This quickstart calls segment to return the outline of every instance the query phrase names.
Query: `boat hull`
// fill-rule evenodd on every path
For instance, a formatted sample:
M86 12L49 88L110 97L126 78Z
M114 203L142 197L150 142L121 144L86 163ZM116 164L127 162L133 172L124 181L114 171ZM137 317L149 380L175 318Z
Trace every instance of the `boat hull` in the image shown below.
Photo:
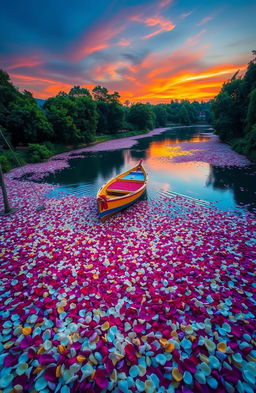
M102 186L97 195L98 208L100 220L104 221L121 210L125 209L130 206L136 202L142 197L146 190L147 175L141 163L133 168L121 174L110 180L106 184Z
M126 197L125 200L122 200L122 204L120 204L120 201L108 201L108 209L103 211L100 211L99 201L98 203L99 215L101 221L104 221L103 222L109 218L113 215L129 207L135 203L142 198L145 193L146 189L145 189L133 196Z

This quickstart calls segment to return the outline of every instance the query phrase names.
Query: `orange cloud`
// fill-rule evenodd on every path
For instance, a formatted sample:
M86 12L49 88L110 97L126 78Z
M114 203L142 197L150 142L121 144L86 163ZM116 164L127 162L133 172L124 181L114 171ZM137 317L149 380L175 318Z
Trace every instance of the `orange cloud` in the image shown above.
M25 67L29 68L39 66L41 63L41 61L32 60L28 60L24 59L25 60L20 60L14 64L8 65L6 68L7 71L19 68L25 68Z
M144 75L144 77L141 81L141 86L134 85L132 90L126 89L120 92L123 100L128 99L133 102L139 102L137 101L156 103L170 102L170 100L174 98L179 99L185 99L192 100L197 99L208 100L213 98L219 91L226 80L230 77L239 69L243 70L247 67L244 65L236 66L228 64L224 64L217 67L208 67L200 71L196 71L196 67L190 69L188 68L183 70L166 73L166 68L164 69L165 75L161 76L161 70L159 69L157 78L149 78L150 73ZM189 62L189 56L187 56L187 62Z
M32 92L34 97L39 98L46 99L52 96L56 95L61 91L67 92L74 86L69 83L65 83L57 81L57 80L39 77L34 77L26 75L20 74L10 73L11 78L14 85L18 86L20 90L28 90ZM93 89L94 85L81 85L89 89Z
M142 37L143 39L147 39L157 35L165 31L169 31L174 30L175 26L171 21L167 20L162 17L158 15L157 15L153 17L146 17L139 15L134 15L129 19L132 21L138 22L143 24L149 27L159 27L157 30L149 34Z
M148 56L142 61L140 65L134 66L129 65L129 63L121 61L98 66L92 70L92 77L97 83L88 85L79 84L83 87L91 89L98 83L105 86L111 91L115 90L119 91L123 102L128 99L132 102L146 102L157 103L170 102L171 98L192 100L197 99L204 100L208 100L214 97L219 91L224 82L234 74L238 69L243 70L247 67L243 64L235 66L231 64L224 64L214 67L198 66L200 60L203 56L203 52L180 54L176 50L176 54L172 54L164 58L158 57L156 53ZM44 98L55 95L61 90L68 92L72 86L71 83L63 83L52 78L36 77L15 73L10 73L13 83L21 89L26 89L31 91L35 97ZM176 57L176 63L173 61Z

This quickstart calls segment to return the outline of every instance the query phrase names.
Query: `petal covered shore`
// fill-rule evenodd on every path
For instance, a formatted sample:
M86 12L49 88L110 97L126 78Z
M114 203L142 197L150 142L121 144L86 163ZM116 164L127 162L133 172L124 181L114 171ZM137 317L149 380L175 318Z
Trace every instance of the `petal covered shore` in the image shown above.
M255 392L256 359L255 334L255 305L256 217L249 213L224 212L178 196L140 202L103 224L98 221L95 198L67 196L61 199L44 200L45 210L36 211L38 196L48 192L52 185L35 183L32 191L28 182L14 180L10 174L6 180L12 206L21 208L16 214L0 217L1 223L0 308L1 324L0 347L0 390L4 392L116 392L240 392Z

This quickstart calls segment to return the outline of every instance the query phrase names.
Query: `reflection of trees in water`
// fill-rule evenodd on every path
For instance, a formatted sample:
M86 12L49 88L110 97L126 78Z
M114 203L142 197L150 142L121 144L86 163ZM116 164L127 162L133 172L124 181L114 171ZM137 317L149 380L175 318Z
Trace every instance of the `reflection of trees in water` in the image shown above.
M232 189L233 191L235 202L238 204L252 204L248 209L250 210L254 207L256 207L256 195L255 170L255 166L251 166L246 168L224 167L219 167L210 165L210 173L206 183L207 186L211 186L216 189L221 190Z
M70 167L52 174L51 174L43 180L49 183L71 186L75 188L84 183L94 183L98 179L102 180L103 179L108 180L114 175L122 172L125 161L125 152L129 151L129 156L135 160L133 161L146 160L148 153L150 144L154 141L163 141L167 138L175 142L184 141L188 141L196 134L203 131L202 127L181 128L171 129L161 134L143 138L138 140L137 144L134 147L134 149L124 149L109 151L89 152L85 153L84 158L71 159L69 162Z
M79 186L79 183L87 182L89 183L94 182L96 178L100 176L106 179L110 178L112 176L114 169L118 173L120 172L124 162L123 150L116 150L109 152L105 152L87 153L84 158L73 159L69 161L70 167L65 169L60 172L52 174L45 178L44 180L49 183L58 183L64 185L70 185L70 184Z
M130 152L130 156L134 159L138 161L146 159L147 155L147 150L141 149L135 150L131 149Z
M161 134L155 135L152 137L146 137L138 140L137 144L136 144L135 148L130 150L131 157L137 160L146 159L148 155L149 148L152 142L152 141L157 142L165 141L167 139L172 140L176 143L187 141L190 141L197 133L202 131L202 128L192 127L194 128L179 128L171 129ZM201 139L202 141L206 139L202 135Z

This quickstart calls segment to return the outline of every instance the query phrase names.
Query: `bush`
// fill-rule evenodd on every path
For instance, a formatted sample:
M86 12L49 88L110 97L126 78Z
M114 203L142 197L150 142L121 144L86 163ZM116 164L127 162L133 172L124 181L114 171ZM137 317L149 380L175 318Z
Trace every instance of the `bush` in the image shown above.
M253 125L251 129L246 135L244 138L236 139L232 144L233 149L239 153L245 155L254 160L256 159L256 124L254 125Z
M23 155L21 152L15 151L15 155L17 159L17 160L15 158L12 152L8 150L3 149L1 150L0 148L0 163L2 167L3 172L7 172L12 169L18 166L18 162L19 162L20 165L24 165L26 163L24 159Z
M30 162L36 163L49 158L53 153L52 151L47 148L48 147L43 144L42 145L36 144L29 144L29 151L28 149L29 154L29 158Z
M11 163L7 158L5 155L0 155L0 164L2 168L3 173L4 172L8 172L11 168L12 170L12 166Z

